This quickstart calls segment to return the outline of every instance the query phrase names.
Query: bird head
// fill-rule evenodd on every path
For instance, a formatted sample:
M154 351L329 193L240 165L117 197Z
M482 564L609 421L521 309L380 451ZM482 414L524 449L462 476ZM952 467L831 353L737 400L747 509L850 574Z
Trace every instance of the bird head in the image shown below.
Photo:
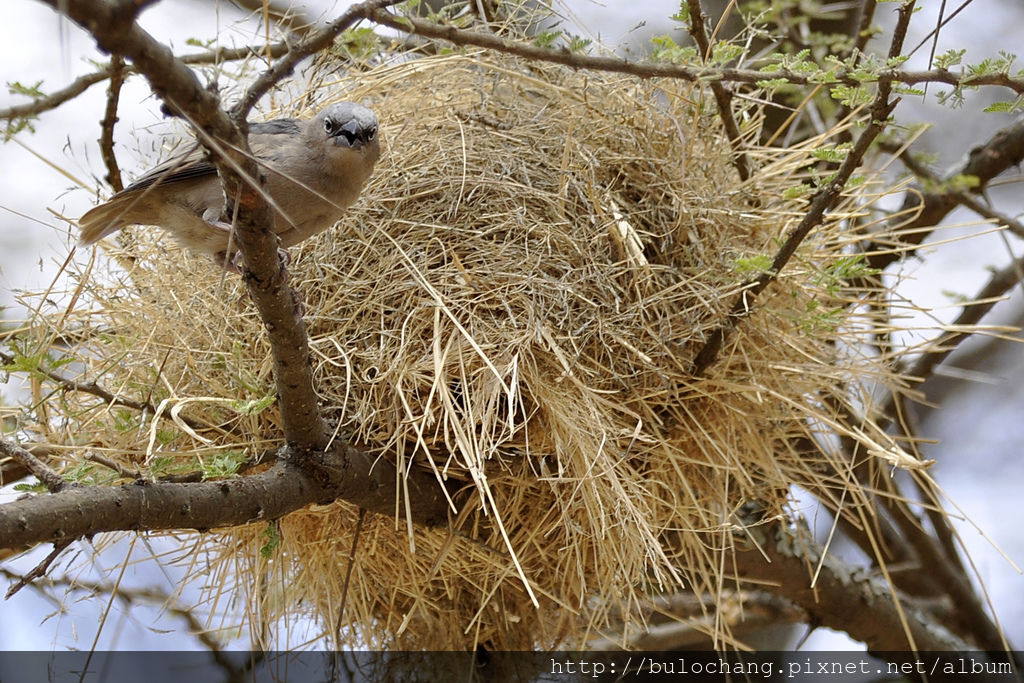
M378 122L374 113L366 107L356 103L342 102L329 105L317 115L315 130L319 130L336 147L358 150L362 149L379 150L378 131Z

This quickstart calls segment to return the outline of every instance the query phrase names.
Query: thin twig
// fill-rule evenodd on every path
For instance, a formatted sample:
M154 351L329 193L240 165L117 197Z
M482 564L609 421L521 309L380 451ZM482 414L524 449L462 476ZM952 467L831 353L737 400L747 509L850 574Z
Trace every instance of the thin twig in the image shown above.
M114 128L118 120L117 114L121 88L124 81L124 61L118 56L114 56L111 61L107 100L104 117L101 123L101 136L99 142L102 158L107 169L106 180L115 192L120 192L124 187L114 149Z
M885 129L888 119L898 100L890 102L891 84L887 82L879 82L878 91L870 109L871 120L846 157L830 182L818 190L811 200L810 206L801 221L790 233L775 255L771 268L747 283L732 305L723 322L713 330L693 361L693 374L702 375L716 360L726 340L739 321L750 314L754 299L770 284L776 280L784 267L810 232L822 222L826 211L832 208L839 199L847 182L861 162L876 137ZM890 56L898 55L905 38L914 2L910 0L900 7L899 16L890 47Z
M371 17L374 13L392 5L397 4L403 0L368 0L350 7L340 16L324 28L308 35L298 44L291 47L281 59L254 81L240 100L232 107L231 116L237 122L244 121L248 113L260 98L274 86L293 73L299 62L313 54L329 47L338 35L362 19Z
M94 396L101 399L106 405L123 407L151 414L156 414L156 407L148 401L138 401L115 394L94 381L84 382L77 381L64 376L57 372L38 368L33 371L42 375L53 381L64 391L82 393ZM194 430L206 430L229 431L220 426L212 425L185 415L178 414L176 418L167 413L164 419L176 419L182 422ZM0 360L6 365L15 365L15 357L0 350Z
M54 548L47 556L28 572L21 576L7 591L5 595L5 599L9 599L25 586L31 583L40 577L45 575L50 566L71 543L73 539L67 539L54 542Z
M905 501L889 497L881 497L882 506L889 510L904 539L912 545L923 567L927 567L932 579L938 583L954 606L946 626L974 641L982 650L997 651L1008 649L1008 645L998 625L989 617L967 577L959 572L941 550L935 538L926 532Z
M629 74L641 78L665 77L695 82L701 80L738 83L755 85L762 81L782 79L793 85L818 85L821 81L820 76L810 76L787 69L768 71L735 68L699 67L667 63L638 62L612 57L600 57L572 52L567 49L554 49L539 47L528 43L506 40L492 34L464 30L411 17L400 17L383 10L375 10L368 15L376 23L401 31L447 41L457 45L480 47L535 60L560 64L574 68ZM890 68L879 71L873 81L879 84L903 83L909 85L930 82L959 86L1002 86L1024 95L1024 79L1014 78L1006 73L982 74L957 74L941 68L924 71L908 71ZM842 69L831 75L836 83L858 86L871 82L873 79L855 78Z
M972 328L1012 289L1021 283L1024 270L1024 257L1020 257L1004 267L995 271L989 281L975 296L973 300L977 302L965 306L958 317L947 327L952 330L944 334L930 344L928 350L919 357L915 363L904 371L905 375L922 380L929 378L936 367L943 361L966 339L974 334ZM892 397L881 409L881 414L890 415L893 409Z
M11 458L22 465L42 482L51 493L59 492L67 488L68 484L63 478L30 452L4 439L0 439L0 455Z
M860 11L857 33L855 40L854 47L857 53L862 54L865 52L867 44L872 37L871 30L877 3L876 0L863 0Z
M744 150L744 142L732 110L732 95L721 81L711 81L710 86L716 101L723 126L733 151L733 163L742 181L749 179L752 172L750 160ZM711 57L711 48L705 27L706 17L703 12L700 0L688 0L690 33L696 43L705 62Z
M90 452L85 455L85 459L91 461L116 472L123 478L133 480L141 480L143 477L142 473L137 469L133 471L128 469L119 463L100 454L94 452Z
M16 105L0 110L0 119L8 120L18 118L35 116L58 107L62 104L78 96L90 87L111 77L113 63L101 67L98 71L80 76L63 88L23 104ZM183 64L198 65L213 64L262 56L268 54L274 59L286 53L288 45L282 41L266 46L248 46L236 48L219 48L205 53L184 55L177 57ZM138 70L132 66L125 66L124 75L138 75Z
M359 539L366 515L366 508L360 508L359 514L350 549L342 590L338 615L335 627L335 637L340 632L343 622L343 617L347 603L347 599L351 576L354 568Z

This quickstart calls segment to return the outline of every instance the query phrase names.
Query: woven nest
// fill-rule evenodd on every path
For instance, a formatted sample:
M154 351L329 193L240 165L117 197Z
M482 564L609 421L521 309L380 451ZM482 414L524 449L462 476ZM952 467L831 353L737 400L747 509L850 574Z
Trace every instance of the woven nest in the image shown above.
M751 181L739 182L713 102L699 85L572 72L495 56L464 54L433 57L377 68L331 86L333 97L370 103L380 117L386 150L368 189L339 226L292 249L292 282L304 298L318 392L338 437L408 468L429 468L441 483L472 488L468 504L452 513L453 529L409 528L389 517L369 514L362 524L347 591L344 587L359 511L345 502L303 509L278 521L203 534L190 569L207 587L211 609L246 603L254 634L275 620L311 616L331 635L345 599L338 643L373 648L584 648L591 637L640 623L654 593L688 590L720 594L743 504L756 501L766 519L785 515L792 485L857 504L845 465L802 446L825 430L861 440L885 456L893 453L870 424L847 427L830 398L850 399L852 378L887 374L870 359L853 357L856 324L828 273L843 257L843 211L833 212L735 330L709 373L695 378L691 362L743 287L804 213L805 200L784 198L811 161L815 140L798 149L753 155L760 170ZM239 279L181 251L156 229L128 229L105 276L95 264L85 287L98 306L67 318L98 331L75 349L85 374L126 395L149 396L178 422L161 421L68 395L62 418L39 427L54 441L89 434L89 446L159 476L270 452L280 443L269 348ZM182 415L234 427L231 433L198 433L183 425Z

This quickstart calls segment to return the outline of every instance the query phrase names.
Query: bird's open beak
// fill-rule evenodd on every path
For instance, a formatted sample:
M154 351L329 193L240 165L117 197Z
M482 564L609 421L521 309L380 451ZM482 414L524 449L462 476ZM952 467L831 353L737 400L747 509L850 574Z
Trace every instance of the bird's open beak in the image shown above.
M366 144L366 134L357 121L351 119L340 127L334 136L335 140L335 144L356 148L361 147Z

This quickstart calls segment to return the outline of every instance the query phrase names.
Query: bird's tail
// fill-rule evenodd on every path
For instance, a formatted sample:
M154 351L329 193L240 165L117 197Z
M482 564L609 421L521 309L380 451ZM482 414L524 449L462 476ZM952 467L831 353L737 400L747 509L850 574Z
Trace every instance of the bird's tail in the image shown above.
M78 221L80 229L79 244L84 245L90 245L116 232L129 223L125 218L126 208L125 203L114 199L92 209L82 216Z

